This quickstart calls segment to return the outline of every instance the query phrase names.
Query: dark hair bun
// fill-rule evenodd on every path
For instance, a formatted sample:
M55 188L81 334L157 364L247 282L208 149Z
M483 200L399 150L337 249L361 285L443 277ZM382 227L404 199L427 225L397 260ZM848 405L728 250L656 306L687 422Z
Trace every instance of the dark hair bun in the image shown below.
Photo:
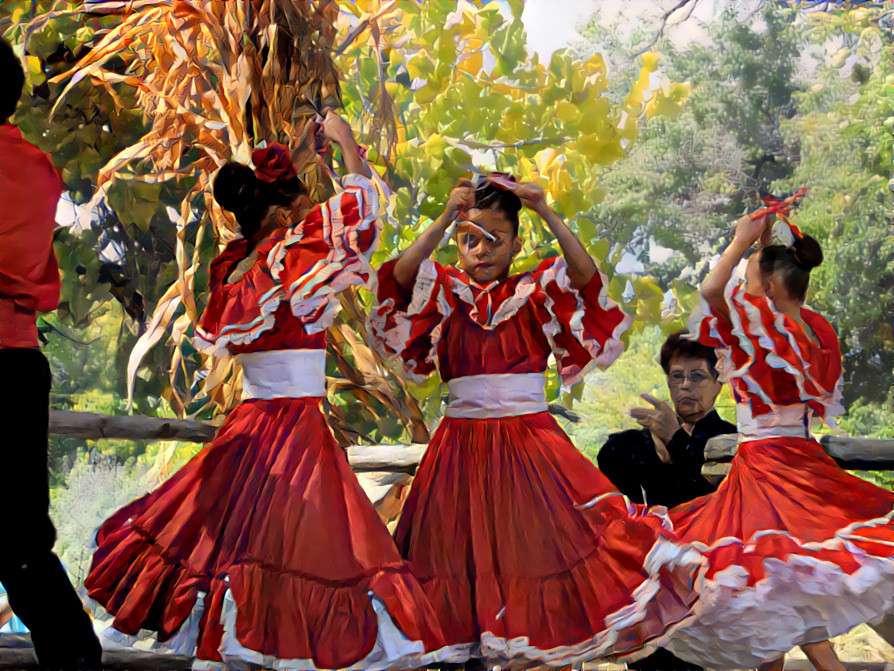
M218 171L213 184L213 194L216 202L223 208L235 214L248 210L256 199L258 180L253 171L248 166L233 162L229 162Z
M25 82L25 74L21 62L16 55L11 45L5 40L0 37L0 73L2 73L2 88L0 88L0 122L4 121L15 113L20 98L22 94Z
M823 254L820 246L816 239L808 235L804 236L795 240L794 244L790 247L792 258L799 267L808 272L813 268L819 266L823 260Z

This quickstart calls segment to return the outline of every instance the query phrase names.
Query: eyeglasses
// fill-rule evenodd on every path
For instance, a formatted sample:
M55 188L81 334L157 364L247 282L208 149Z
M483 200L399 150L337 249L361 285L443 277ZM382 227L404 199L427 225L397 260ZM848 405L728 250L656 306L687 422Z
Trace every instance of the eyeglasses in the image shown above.
M677 372L671 373L668 377L668 382L670 386L682 386L685 381L688 381L695 386L700 386L714 380L713 376L700 370L696 370L687 373L681 372Z

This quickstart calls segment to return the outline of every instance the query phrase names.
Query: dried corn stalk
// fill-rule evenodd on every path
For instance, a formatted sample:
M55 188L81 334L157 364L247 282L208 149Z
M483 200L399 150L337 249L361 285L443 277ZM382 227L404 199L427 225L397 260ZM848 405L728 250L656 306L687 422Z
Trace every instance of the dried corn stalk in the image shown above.
M85 2L84 12L121 17L100 36L73 69L53 81L68 81L55 106L85 79L108 88L114 97L116 84L132 86L150 127L140 141L113 156L99 172L94 200L97 205L116 181L170 182L184 191L177 228L177 279L161 299L131 355L128 370L128 393L131 398L141 360L151 348L165 342L171 353L167 399L181 417L194 400L191 388L197 366L185 352L201 309L197 303L195 279L198 269L212 259L200 257L201 242L210 224L220 248L234 236L235 222L214 203L210 188L211 176L226 160L248 161L252 148L262 141L280 141L310 159L313 155L301 138L306 119L327 106L341 107L337 70L331 61L339 8L333 1L272 0L142 0L138 2ZM342 322L333 332L331 341L343 379L331 380L335 391L346 390L362 401L375 400L402 418L415 441L426 440L427 430L415 400L401 401L393 388L405 393L401 382L385 369L377 355L364 345L363 309L353 293L345 298L351 325ZM222 412L236 404L241 387L237 367L227 360L203 359L203 394ZM327 198L331 188L318 163L309 160L302 175L314 200ZM346 413L337 410L334 429L342 442L358 438ZM41 16L32 27L34 31L55 15L72 14L71 9ZM199 217L198 232L188 232L187 224Z

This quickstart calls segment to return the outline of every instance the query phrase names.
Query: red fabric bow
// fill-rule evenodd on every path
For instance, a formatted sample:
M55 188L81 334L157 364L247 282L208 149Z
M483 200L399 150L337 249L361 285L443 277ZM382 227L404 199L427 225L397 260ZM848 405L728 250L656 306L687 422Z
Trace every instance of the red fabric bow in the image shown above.
M255 176L263 182L271 183L280 180L285 180L298 177L291 160L291 152L284 145L274 142L263 148L255 149L252 153L252 161L255 166Z
M793 206L803 197L806 192L806 188L801 188L793 195L783 200L778 199L771 195L764 196L763 199L765 206L752 214L750 219L755 220L761 217L775 214L777 218L784 222L789 228L796 239L802 238L803 234L798 227L791 223L787 217L790 213Z

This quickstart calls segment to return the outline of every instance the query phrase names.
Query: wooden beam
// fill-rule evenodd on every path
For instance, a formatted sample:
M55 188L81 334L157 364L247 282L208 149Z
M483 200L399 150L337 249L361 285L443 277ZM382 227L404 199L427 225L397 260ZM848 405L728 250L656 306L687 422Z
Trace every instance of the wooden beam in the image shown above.
M423 444L412 444L410 445L374 445L350 446L347 450L349 463L355 471L395 471L414 472L424 453L427 446Z
M707 462L702 466L701 474L704 477L715 486L719 486L720 482L727 476L731 468L731 463Z
M858 437L827 436L821 437L820 442L826 452L836 460L841 466L850 470L894 470L894 439L874 439Z
M819 442L826 452L843 468L850 470L894 470L894 440L825 435L821 437ZM724 476L729 470L728 463L737 453L740 436L736 434L725 434L709 439L705 449L706 462L702 469L702 475L713 481Z
M141 416L109 416L95 413L60 410L50 410L49 432L53 435L75 437L92 440L109 439L142 440L180 440L190 442L206 442L212 439L218 428L209 422Z
M219 428L211 422L140 416L107 416L96 413L50 410L50 434L94 440L109 439L142 440L179 440L187 442L207 442L213 438ZM894 470L894 440L823 436L820 442L828 454L848 470ZM348 459L356 471L381 471L414 472L425 450L424 444L407 445L381 445L351 446L348 450ZM736 454L740 437L736 433L714 437L708 441L705 451L707 473L714 477L722 477L724 469L709 469L711 462L729 462Z
M182 420L141 416L108 416L94 413L59 410L50 410L50 433L54 435L96 440L107 439L142 440L179 440L187 442L208 442L215 436L218 427L209 422L193 420ZM355 471L370 471L414 472L426 448L425 444L397 445L354 445L348 448L348 460Z
M716 461L730 461L736 454L740 437L738 434L725 434L710 438L707 442L705 449L705 458L707 462Z

